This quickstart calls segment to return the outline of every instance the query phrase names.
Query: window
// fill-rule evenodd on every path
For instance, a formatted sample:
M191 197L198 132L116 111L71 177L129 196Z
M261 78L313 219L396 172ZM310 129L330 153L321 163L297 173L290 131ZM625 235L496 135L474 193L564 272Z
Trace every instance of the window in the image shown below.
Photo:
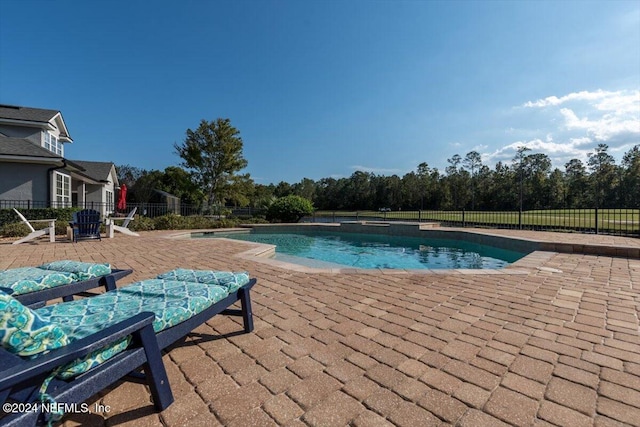
M56 136L47 131L44 136L44 140L43 147L48 150L58 155L63 156L63 145Z
M71 177L67 175L62 174L58 172L54 172L55 176L55 196L54 207L66 207L71 206Z
M114 195L112 191L106 190L106 209L108 213L110 213L114 212Z

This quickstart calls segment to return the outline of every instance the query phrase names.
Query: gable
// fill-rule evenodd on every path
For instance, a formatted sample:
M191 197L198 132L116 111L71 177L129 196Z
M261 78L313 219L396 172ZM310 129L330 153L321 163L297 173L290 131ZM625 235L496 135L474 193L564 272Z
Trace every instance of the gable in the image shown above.
M73 142L69 134L68 130L59 110L44 109L0 104L0 124L13 125L28 127L33 127L50 130L56 130L59 132L58 139L62 142Z

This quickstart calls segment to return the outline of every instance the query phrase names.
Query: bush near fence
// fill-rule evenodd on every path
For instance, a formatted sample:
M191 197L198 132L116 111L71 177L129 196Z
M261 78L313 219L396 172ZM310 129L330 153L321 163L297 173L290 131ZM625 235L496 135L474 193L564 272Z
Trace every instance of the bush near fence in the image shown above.
M249 223L266 223L264 219L258 218L216 217L194 216L183 216L169 213L165 215L152 218L136 214L135 220L129 224L129 229L136 231L167 230L182 230L230 228ZM68 224L71 219L73 212L80 208L48 209L25 209L21 211L30 219L49 219L56 218L56 235L65 235ZM0 210L0 235L4 237L21 237L27 235L30 230L19 219L13 210ZM45 227L46 224L35 223L35 227ZM105 232L104 225L102 232Z
M49 208L35 209L20 209L20 211L28 220L49 219L56 219L56 234L66 234L66 229L68 222L72 220L73 213L81 209L79 208ZM29 231L28 227L22 223L20 219L13 209L0 209L0 234L7 237L17 237L27 235ZM34 228L44 228L48 226L46 223L33 223Z

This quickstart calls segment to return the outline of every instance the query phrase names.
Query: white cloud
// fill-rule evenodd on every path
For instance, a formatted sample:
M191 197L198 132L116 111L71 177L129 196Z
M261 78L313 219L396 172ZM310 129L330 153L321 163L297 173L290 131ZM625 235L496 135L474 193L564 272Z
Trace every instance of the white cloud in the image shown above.
M539 139L535 139L523 141L517 141L500 148L491 153L486 155L486 159L496 162L501 161L504 163L510 164L520 147L525 146L530 149L532 153L543 153L549 156L556 167L562 168L564 164L571 159L576 158L586 160L588 153L593 151L592 140L588 138L572 138L565 142L560 142L554 141L551 135L548 135L546 140Z
M566 102L579 100L586 101L590 101L605 98L613 94L615 95L621 92L610 92L599 90L593 92L583 91L569 94L561 97L552 96L532 102L531 100L527 102L522 106L531 108L536 107L556 106Z
M526 146L533 151L547 154L552 160L555 167L562 167L569 159L576 158L586 161L588 153L592 152L598 143L607 143L610 153L622 153L640 141L640 90L614 91L598 90L593 92L587 91L574 92L563 96L552 96L534 101L529 101L522 105L529 111L522 119L523 123L536 124L536 129L508 128L506 135L519 139L489 153L483 154L483 159L510 163L520 146ZM542 110L539 114L528 109Z

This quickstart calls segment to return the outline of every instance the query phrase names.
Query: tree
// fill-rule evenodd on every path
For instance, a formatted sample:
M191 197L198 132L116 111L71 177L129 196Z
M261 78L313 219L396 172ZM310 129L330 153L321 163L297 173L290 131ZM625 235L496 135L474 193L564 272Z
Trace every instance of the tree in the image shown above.
M567 203L569 208L584 208L587 204L588 178L586 170L581 160L577 159L572 159L567 163L565 165L565 175L567 182Z
M588 165L592 172L591 178L593 185L593 194L596 207L605 207L611 199L614 193L613 189L616 181L615 165L615 161L613 157L607 153L608 145L600 143L593 152L588 154Z
M143 169L133 166L126 164L122 165L116 166L116 171L119 183L124 184L129 188L133 188L137 180L142 176L148 172Z
M191 205L200 205L204 197L203 191L194 183L189 173L180 167L170 166L165 169L161 181L156 188L167 192L180 198L182 202Z
M304 178L298 183L293 185L293 193L309 200L313 201L315 197L316 187L316 183L312 180L308 178Z
M246 192L247 182L250 178L248 174L242 175L235 174L247 166L247 162L242 155L243 143L238 130L232 126L229 119L219 118L211 122L202 120L196 130L187 129L185 141L181 144L174 144L175 151L183 160L182 166L190 170L195 181L206 192L209 208L216 204L222 205L229 199L242 200L243 193ZM244 195L244 201L248 202L248 198Z
M514 170L517 170L519 177L519 209L521 213L523 211L524 187L524 183L525 163L527 155L525 153L531 150L525 146L521 146L517 148L517 152L513 160L514 164Z
M476 177L476 172L482 165L481 155L476 151L472 151L467 153L463 161L464 167L470 170L472 186L472 204L471 206L472 210L475 210Z
M447 173L447 177L446 181L453 197L451 208L458 209L464 206L464 196L463 192L465 191L463 179L459 166L462 160L461 156L459 154L455 154L452 158L446 160L450 165L446 167L445 172Z
M640 145L636 145L623 155L622 166L624 167L624 171L621 185L624 196L624 205L628 207L640 208Z
M547 207L549 200L548 194L549 190L548 185L548 179L551 168L551 160L545 153L536 153L525 156L524 161L525 175L528 179L524 186L527 190L525 193L529 195L528 202L528 209L541 209Z
M163 172L156 170L152 170L150 171L145 171L136 181L132 188L133 198L136 202L143 203L148 203L151 199L156 189L162 186Z

